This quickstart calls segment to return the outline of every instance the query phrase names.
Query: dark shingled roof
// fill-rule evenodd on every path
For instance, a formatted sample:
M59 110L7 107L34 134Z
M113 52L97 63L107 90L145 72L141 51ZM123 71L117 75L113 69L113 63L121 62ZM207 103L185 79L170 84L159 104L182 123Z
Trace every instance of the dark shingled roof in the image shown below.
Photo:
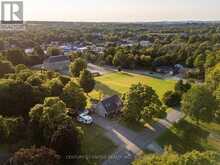
M65 61L69 61L69 57L64 55L60 55L58 56L51 56L47 59L47 63L52 63Z
M109 97L101 101L107 112L108 113L114 112L115 111L122 106L122 102L120 98L118 97L120 96L115 95L110 97Z

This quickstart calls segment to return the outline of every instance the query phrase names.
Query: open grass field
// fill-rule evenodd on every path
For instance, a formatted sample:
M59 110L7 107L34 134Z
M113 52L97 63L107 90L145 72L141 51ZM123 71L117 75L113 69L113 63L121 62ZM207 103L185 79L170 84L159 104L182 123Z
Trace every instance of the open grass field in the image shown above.
M106 159L106 156L110 156L114 151L117 147L112 141L105 137L104 133L105 133L103 129L96 125L95 124L87 126L87 125L78 124L82 129L84 133L83 135L82 142L82 151L83 155L85 155L87 159L82 158L82 163L80 164L91 165L99 165L102 160Z
M162 136L157 139L157 141L161 146L172 145L173 149L177 152L180 153L184 153L188 151L190 151L194 149L202 151L209 150L220 152L220 124L210 123L200 123L200 125L198 125L190 119L187 118L186 120L175 125L169 130L166 131Z
M122 73L116 72L118 73L110 73L96 78L96 90L100 90L106 95L112 95L116 94L120 95L127 92L132 84L142 83L152 87L156 92L159 96L161 98L162 98L165 92L169 90L173 90L174 89L175 81L173 80L167 80L159 79L147 76L134 74L127 73L121 72Z

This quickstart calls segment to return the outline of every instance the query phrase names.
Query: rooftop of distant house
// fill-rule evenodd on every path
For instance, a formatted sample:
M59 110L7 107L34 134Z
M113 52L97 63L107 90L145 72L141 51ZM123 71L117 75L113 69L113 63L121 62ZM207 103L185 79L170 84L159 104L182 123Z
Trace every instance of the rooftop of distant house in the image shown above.
M57 56L51 56L44 62L49 63L54 63L58 62L69 61L69 57L65 55L59 55Z

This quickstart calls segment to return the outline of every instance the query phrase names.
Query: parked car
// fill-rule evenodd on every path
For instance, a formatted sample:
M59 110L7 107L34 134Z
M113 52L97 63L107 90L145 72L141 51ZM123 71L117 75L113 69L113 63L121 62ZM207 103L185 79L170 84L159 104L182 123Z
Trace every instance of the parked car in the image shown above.
M77 118L77 122L78 121L84 124L92 124L93 122L93 121L92 117L85 113L80 114Z

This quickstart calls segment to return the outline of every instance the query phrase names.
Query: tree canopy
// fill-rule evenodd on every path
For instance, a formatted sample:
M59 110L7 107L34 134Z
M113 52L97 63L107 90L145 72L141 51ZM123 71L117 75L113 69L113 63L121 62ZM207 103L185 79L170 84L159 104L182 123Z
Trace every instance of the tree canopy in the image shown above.
M87 67L87 65L85 61L81 58L77 58L74 62L70 64L70 73L75 77L79 77L80 76L80 72L86 69Z
M137 122L141 122L141 120L147 121L151 120L156 117L158 117L158 118L166 116L165 107L164 109L163 105L159 99L158 95L155 92L152 88L146 85L142 84L138 83L140 84L132 85L130 88L128 92L124 95L123 100L124 103L123 112L125 119L128 120Z
M84 70L80 72L80 76L79 81L80 86L82 87L85 93L89 93L90 92L94 89L95 85L95 81L93 76L92 73L87 70Z
M68 116L68 110L66 107L65 103L58 98L56 97L50 97L45 99L44 104L38 104L34 106L31 110L29 114L30 118L30 122L34 124L37 124L37 127L42 130L44 139L47 145L50 141L50 139L55 131L60 127L66 124L72 123L72 120L70 116ZM32 130L35 131L39 131L37 130Z
M176 154L176 153L169 149L162 155L155 155L157 154L151 155L146 155L137 160L132 163L134 165L216 165L218 164L220 160L220 156L219 153L214 152L210 151L204 152L195 151L189 152L185 154L181 155Z
M38 148L32 147L33 148L23 149L23 148L17 151L13 156L6 164L7 165L22 165L26 164L33 165L42 165L42 164L58 165L60 164L59 159L60 161L60 156L56 154L57 153L53 150L45 147Z
M182 109L186 114L194 119L198 122L200 121L209 122L213 121L215 112L216 112L216 102L215 98L207 87L208 86L202 85L195 85L183 96L182 105Z
M71 81L64 87L62 96L61 97L62 99L66 104L68 108L72 108L72 109L77 111L79 110L83 110L85 108L86 104L86 98L84 94L82 89L73 81Z

